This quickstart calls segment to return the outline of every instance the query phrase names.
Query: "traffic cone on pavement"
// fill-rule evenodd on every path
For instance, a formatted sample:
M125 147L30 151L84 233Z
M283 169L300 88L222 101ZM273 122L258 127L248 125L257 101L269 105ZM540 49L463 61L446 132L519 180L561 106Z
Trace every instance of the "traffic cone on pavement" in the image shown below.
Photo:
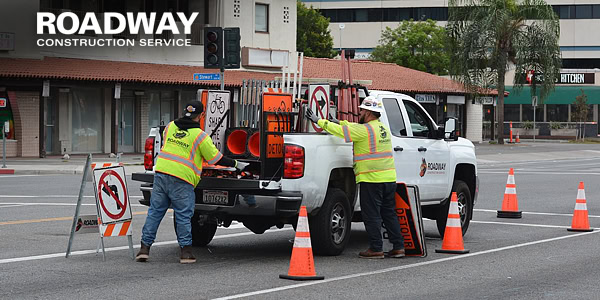
M516 143L520 143L520 140L519 131L517 131L516 138Z
M584 183L580 181L577 196L576 203L573 216L571 228L566 229L569 231L582 231L586 232L593 231L593 229L591 229L589 224L588 213L585 196Z
M452 194L447 221L441 249L434 249L438 253L463 254L470 252L464 248L461 223L458 207L458 203L457 196L454 191Z
M316 272L315 270L308 221L306 208L305 206L301 206L300 212L297 223L296 232L289 270L287 275L279 275L279 277L283 279L300 280L320 280L324 279L324 276L316 276Z
M502 209L497 211L497 218L522 218L522 212L518 210L518 203L516 191L516 186L514 176L514 169L510 168L505 190L504 197L502 205Z

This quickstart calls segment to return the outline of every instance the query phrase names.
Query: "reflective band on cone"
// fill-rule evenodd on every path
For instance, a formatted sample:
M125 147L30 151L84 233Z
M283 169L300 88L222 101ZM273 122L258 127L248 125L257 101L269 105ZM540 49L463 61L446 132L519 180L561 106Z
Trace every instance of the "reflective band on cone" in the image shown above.
M505 190L504 196L502 204L502 209L497 211L497 218L522 218L522 212L518 210L518 202L516 190L516 186L514 174L514 169L510 168Z
M580 182L578 189L577 198L572 220L572 224L571 228L566 229L569 231L579 231L588 232L593 231L589 224L588 212L586 202L584 187L584 183Z
M442 244L442 248L434 250L438 253L464 254L470 251L464 248L461 223L458 208L458 200L456 192L453 192L452 194L445 231Z
M324 276L317 276L315 270L310 235L306 206L301 206L300 212L296 229L296 234L288 274L279 275L279 277L283 279L300 280L320 280L324 279Z

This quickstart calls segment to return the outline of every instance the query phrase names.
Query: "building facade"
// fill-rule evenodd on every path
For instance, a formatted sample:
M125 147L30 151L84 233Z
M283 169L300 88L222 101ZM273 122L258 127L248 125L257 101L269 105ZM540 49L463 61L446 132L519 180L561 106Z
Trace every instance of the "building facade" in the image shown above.
M578 0L569 1L547 0L559 17L561 29L559 45L562 53L563 65L561 76L567 79L558 82L554 93L543 103L539 103L536 109L536 121L541 122L544 128L551 128L550 122L560 122L562 127L574 127L571 113L574 109L573 103L582 90L587 95L590 106L588 122L598 122L598 107L600 100L600 37L592 28L600 28L600 1ZM322 14L330 19L330 31L334 39L334 47L356 49L359 57L368 59L370 53L378 44L383 30L387 27L395 28L402 20L434 20L441 26L446 26L448 18L448 1L433 0L417 1L383 0L344 1L336 0L302 0L307 5L319 9ZM514 69L506 74L507 90L511 93L505 100L505 118L507 122L513 121L518 128L533 120L533 109L531 95L527 87L517 93L511 85L515 77L524 74L515 74ZM493 100L483 105L480 114L484 119L482 133L485 138L490 138L491 131L489 126L495 115ZM465 119L475 119L477 112L470 110L475 115L467 115ZM547 130L540 128L542 135L551 135ZM457 109L450 107L436 108L447 111ZM568 80L572 78L584 78L584 80ZM457 111L462 111L460 105ZM431 108L431 104L426 104Z
M296 50L296 0L168 0L85 0L24 0L0 2L0 66L5 75L0 77L0 122L8 121L10 127L7 154L11 156L41 156L68 153L117 153L142 152L149 129L176 118L185 102L196 98L198 89L218 86L219 81L191 81L193 73L215 73L219 71L202 69L204 59L203 35L205 26L240 27L242 53L247 53L242 62L243 70L226 71L226 87L231 88L235 81L228 80L229 74L236 78L245 71L279 72L288 52ZM98 33L92 30L70 35L61 34L51 35L46 28L43 34L37 34L37 12L66 13L74 14L82 24L88 14L93 13L100 26L105 26L106 13L156 13L157 19L165 13L182 13L189 18L194 13L199 13L191 25L191 33L184 33L184 23L177 20L176 25L181 34L170 31L132 34L128 29L118 34ZM94 43L121 43L132 41L136 45L95 47L85 46L60 46L56 40L85 39ZM141 40L188 40L190 46L141 46ZM190 80L172 80L182 72L189 75ZM73 19L66 19L64 27L68 29L75 25ZM153 78L159 72L163 79Z

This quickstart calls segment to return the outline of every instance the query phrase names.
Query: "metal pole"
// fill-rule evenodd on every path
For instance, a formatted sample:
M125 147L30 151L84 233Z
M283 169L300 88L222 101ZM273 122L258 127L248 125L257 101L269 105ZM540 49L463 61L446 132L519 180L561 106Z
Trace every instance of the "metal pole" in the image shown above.
M536 121L536 107L538 105L533 106L534 115L533 116L533 142L535 142L535 135L536 137L535 131L536 125L535 127Z
M80 209L86 182L86 178L88 174L91 165L92 155L88 154L85 167L84 166L82 181L77 202L75 213L72 224L68 246L66 254L66 258L68 258L71 252L72 245L79 214Z
M3 164L2 168L7 168L6 163L6 139L5 128L6 122L4 122L2 127L2 131L3 147Z
M225 68L221 67L220 72L220 80L221 88L219 89L224 90L224 69Z

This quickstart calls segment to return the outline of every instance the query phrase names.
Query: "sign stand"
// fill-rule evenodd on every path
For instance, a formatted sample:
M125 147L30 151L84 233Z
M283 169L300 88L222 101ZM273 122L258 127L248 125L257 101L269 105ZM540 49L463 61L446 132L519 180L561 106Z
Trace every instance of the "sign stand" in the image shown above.
M72 224L71 229L70 236L66 253L66 258L68 258L71 252L72 245L74 236L76 229L77 224L79 217L79 213L86 183L86 178L90 168L92 158L92 154L88 154L85 167L84 168L83 175L77 202L75 213Z

